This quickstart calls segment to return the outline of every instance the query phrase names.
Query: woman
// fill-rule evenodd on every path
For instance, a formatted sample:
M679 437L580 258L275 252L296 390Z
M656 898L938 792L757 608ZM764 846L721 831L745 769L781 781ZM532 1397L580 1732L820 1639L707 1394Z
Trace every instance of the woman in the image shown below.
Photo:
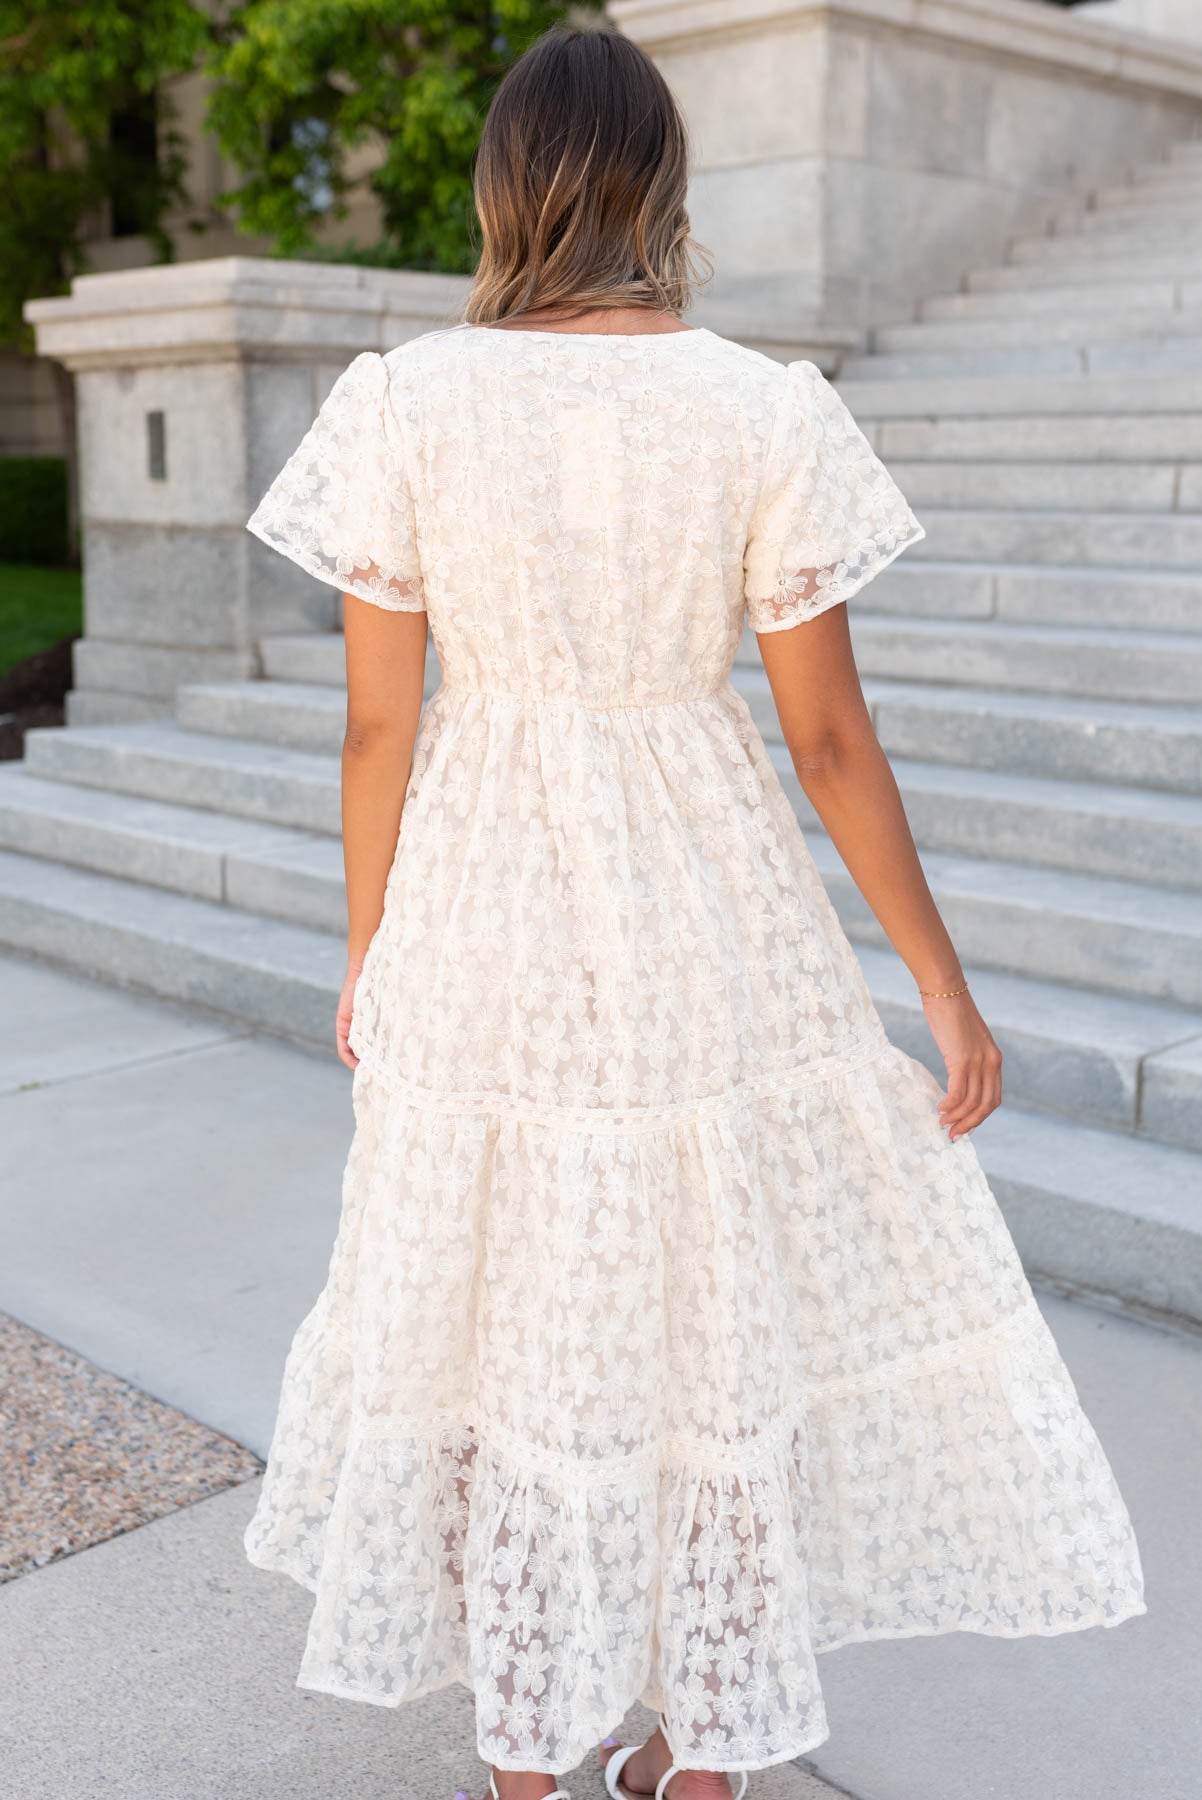
M1122 1499L1035 1303L968 1137L1000 1101L1000 1060L925 884L892 776L870 727L849 644L845 601L923 531L831 388L809 362L784 366L683 322L691 271L683 126L655 66L621 36L555 30L513 68L491 107L477 166L483 249L466 324L352 363L250 524L261 537L345 592L348 717L343 764L349 952L337 1042L354 1075L355 1130L329 1284L294 1343L249 1556L306 1582L317 1596L300 1684L388 1706L456 1680L475 1688L479 1747L501 1800L543 1800L640 1696L663 1720L645 1748L603 1747L610 1792L690 1800L742 1792L746 1771L799 1756L827 1736L814 1653L854 1640L965 1629L1011 1636L1110 1625L1143 1610L1139 1561ZM806 794L921 992L948 1086L889 1044L748 709L727 680L746 619L756 631L790 753ZM418 725L428 620L444 677Z

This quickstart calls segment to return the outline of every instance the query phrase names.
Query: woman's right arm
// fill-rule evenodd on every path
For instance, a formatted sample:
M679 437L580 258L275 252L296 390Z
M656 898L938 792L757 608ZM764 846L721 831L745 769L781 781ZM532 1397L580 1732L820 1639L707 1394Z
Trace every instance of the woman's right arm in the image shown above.
M894 776L873 728L852 651L845 604L839 604L792 628L759 633L758 641L786 743L800 783L854 881L921 991L942 995L963 985L964 972L927 885ZM923 999L925 1016L947 1067L948 1084L939 1115L953 1140L970 1131L1001 1103L1001 1053L968 992L953 998Z
M339 1057L352 1070L358 1063L347 1041L352 1017L354 992L366 951L382 917L386 883L395 853L421 709L429 616L423 611L389 611L349 594L344 596L347 687L347 716L342 755L342 827L348 915L347 972L339 1001L336 1032Z

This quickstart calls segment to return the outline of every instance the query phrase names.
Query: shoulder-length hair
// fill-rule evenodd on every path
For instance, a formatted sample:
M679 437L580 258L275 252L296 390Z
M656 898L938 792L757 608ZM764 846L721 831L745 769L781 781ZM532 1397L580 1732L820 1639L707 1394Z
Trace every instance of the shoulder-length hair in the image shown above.
M660 71L640 47L612 30L556 27L535 42L504 77L489 108L476 163L475 196L482 232L482 252L464 316L469 323L489 324L535 311L568 314L598 308L638 305L678 315L689 306L695 281L705 278L704 255L691 238L687 209L688 143L683 117Z

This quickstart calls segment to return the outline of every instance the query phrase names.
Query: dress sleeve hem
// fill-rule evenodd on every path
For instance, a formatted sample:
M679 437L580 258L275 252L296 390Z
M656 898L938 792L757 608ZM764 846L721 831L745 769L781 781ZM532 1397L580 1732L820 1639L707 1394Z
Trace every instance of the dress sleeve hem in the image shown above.
M801 601L794 614L756 624L752 615L758 606L771 606L774 598L766 596L748 597L746 604L748 622L757 636L789 629L806 623L834 606L850 599L893 562L906 550L926 536L925 528L915 520L910 531L887 550L882 550L852 573L823 587L811 601Z
M382 578L337 571L310 550L285 538L276 530L260 522L257 513L248 521L246 529L271 549L287 557L310 575L326 584L387 611L398 612L420 612L426 610L425 598L418 583L411 594L401 595Z

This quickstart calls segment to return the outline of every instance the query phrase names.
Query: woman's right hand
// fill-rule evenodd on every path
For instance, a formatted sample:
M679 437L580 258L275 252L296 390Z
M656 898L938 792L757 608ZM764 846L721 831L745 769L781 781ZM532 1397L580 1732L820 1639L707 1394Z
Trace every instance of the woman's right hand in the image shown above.
M939 1107L940 1122L953 1142L972 1130L1000 1105L1002 1094L1002 1054L968 992L952 998L923 998L926 1020L947 1068L947 1090Z
M336 1019L336 1039L339 1058L351 1071L357 1068L359 1060L350 1049L348 1039L353 1017L353 1005L356 986L363 969L363 962L349 962L339 998Z

